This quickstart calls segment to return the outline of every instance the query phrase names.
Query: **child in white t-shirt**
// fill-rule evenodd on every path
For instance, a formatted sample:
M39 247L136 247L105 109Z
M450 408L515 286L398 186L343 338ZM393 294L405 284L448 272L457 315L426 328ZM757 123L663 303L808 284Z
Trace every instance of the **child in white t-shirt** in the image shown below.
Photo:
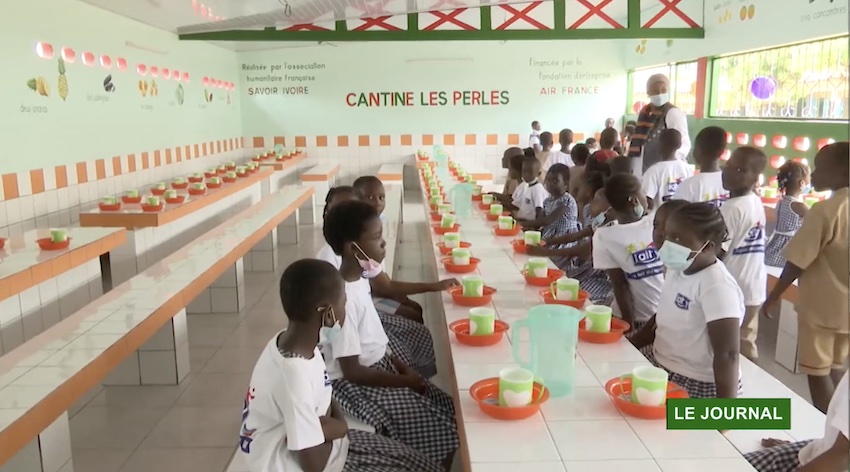
M726 226L718 210L708 203L690 203L671 212L666 219L664 240L658 253L666 268L666 275L657 312L653 320L630 339L652 363L669 371L670 380L686 390L691 398L736 398L740 390L739 359L739 328L744 310L743 296L736 282L724 265L717 260L717 249L726 238Z
M330 343L346 323L344 290L342 276L329 264L320 260L304 259L293 263L285 270L280 283L281 300L289 322L288 329L275 335L262 352L256 364L244 402L240 432L240 450L252 472L351 472L397 470L422 470L437 472L441 470L437 462L393 439L368 432L349 430L343 413L338 403L332 399L332 386L317 344Z
M376 432L406 444L438 462L450 464L459 443L452 398L427 380L409 364L400 360L383 327L371 298L368 279L383 272L379 261L384 259L386 244L382 236L383 226L374 207L359 200L339 203L329 211L324 222L323 232L325 239L336 255L341 256L340 272L346 283L346 321L336 339L320 347L334 390L334 396L348 414L376 428Z
M656 313L663 281L663 265L652 242L653 226L652 218L647 211L648 205L639 180L632 174L615 174L605 183L605 195L618 224L599 228L594 233L592 243L594 268L605 270L609 277L614 293L614 311L618 314L635 329L639 329Z
M708 202L719 208L730 194L723 187L719 162L726 149L727 140L725 130L719 127L713 126L702 129L695 138L694 147L694 158L699 167L699 173L682 181L672 198L694 202Z
M651 208L655 209L673 197L682 181L690 176L690 169L687 163L677 158L676 153L682 145L682 136L678 130L670 128L662 131L659 137L659 147L661 155L661 160L652 165L642 174L642 188L648 199Z
M772 439L764 439L761 443L766 448L743 455L758 472L813 472L832 471L841 472L850 470L850 427L848 423L850 399L848 392L848 375L846 371L836 388L828 407L823 437L813 440L794 442Z
M757 341L759 309L767 296L767 274L765 262L765 251L766 239L765 235L766 215L761 199L753 191L767 163L767 157L763 152L753 147L741 147L733 151L722 172L723 186L730 192L730 196L720 209L728 229L729 236L723 247L724 252L721 256L729 271L737 281L743 293L746 312L741 329L741 354L755 361L758 357Z
M518 220L534 220L544 215L543 207L544 202L549 195L544 186L540 181L540 162L535 159L526 158L523 162L523 181L517 188L511 198L512 207L516 209L513 216Z

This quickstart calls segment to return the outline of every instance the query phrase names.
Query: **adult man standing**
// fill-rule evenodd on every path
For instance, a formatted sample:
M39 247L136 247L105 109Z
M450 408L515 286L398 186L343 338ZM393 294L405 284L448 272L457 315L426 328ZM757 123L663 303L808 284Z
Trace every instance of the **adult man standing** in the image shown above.
M540 133L541 127L539 121L533 121L531 125L532 127L532 132L529 138L529 147L533 149L535 153L540 152L543 150L540 140Z
M638 118L635 131L631 138L628 154L632 159L633 173L639 176L651 165L661 160L661 155L659 147L659 136L664 129L675 129L681 133L682 139L682 146L677 152L677 158L686 161L691 148L691 143L688 132L687 118L684 112L669 102L669 78L663 74L655 74L648 79L646 89L651 103L641 109Z

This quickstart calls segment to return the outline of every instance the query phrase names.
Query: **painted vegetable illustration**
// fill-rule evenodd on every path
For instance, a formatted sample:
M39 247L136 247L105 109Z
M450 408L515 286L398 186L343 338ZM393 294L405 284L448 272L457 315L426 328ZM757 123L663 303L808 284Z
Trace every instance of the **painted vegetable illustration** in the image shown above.
M151 78L150 87L150 96L155 97L153 96L158 96L158 87L155 80Z
M110 93L115 91L115 87L113 83L112 82L112 78L111 74L104 79L103 83L104 89L106 92L110 92Z
M58 81L58 93L60 97L64 102L68 95L68 91L69 91L67 79L65 72L66 72L64 60L60 57L58 60L58 70L59 74Z
M204 96L205 100L207 103L211 103L213 99L213 95L212 92L208 92L205 88L204 92Z
M184 90L181 84L178 84L175 93L176 104L181 105L184 103Z
M147 96L148 86L148 84L146 80L139 80L138 84L138 88L141 95L143 97Z
M40 76L38 77L27 81L27 86L33 91L44 97L49 97L50 92L49 87L47 80L44 77Z

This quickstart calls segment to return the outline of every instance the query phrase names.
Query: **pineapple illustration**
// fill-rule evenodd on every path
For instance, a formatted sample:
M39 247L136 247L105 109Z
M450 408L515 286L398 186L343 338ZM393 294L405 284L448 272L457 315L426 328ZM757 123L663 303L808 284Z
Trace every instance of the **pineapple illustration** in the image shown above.
M66 72L64 60L60 57L58 60L58 70L59 74L58 81L58 93L61 99L65 101L69 91L67 79L65 72Z

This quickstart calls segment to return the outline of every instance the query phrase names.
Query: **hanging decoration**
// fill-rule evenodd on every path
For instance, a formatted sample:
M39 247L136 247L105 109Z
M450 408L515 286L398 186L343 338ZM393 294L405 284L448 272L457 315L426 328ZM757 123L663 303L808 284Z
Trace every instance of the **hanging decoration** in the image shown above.
M757 100L766 100L770 98L775 94L777 85L774 79L770 77L761 76L753 79L750 84L750 92Z

